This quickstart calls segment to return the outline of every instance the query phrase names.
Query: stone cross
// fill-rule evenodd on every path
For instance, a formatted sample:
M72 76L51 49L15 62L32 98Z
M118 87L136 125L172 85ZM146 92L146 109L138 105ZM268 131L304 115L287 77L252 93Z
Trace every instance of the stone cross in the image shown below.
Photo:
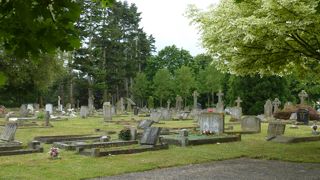
M182 106L182 97L178 95L177 94L176 101L176 108L179 112L181 110Z
M62 97L58 96L58 107L60 107L61 103L61 98Z
M237 102L237 107L238 107L242 106L240 104L242 101L238 95L236 102L235 100L236 104Z
M167 103L167 107L168 111L170 108L170 103L171 103L170 99L168 99Z
M199 95L197 91L194 91L193 94L192 94L194 99L193 106L194 109L197 109L197 98Z
M304 99L308 97L308 94L304 91L306 90L302 90L298 95L300 99L300 104L304 104Z
M275 99L272 104L273 104L273 109L274 111L273 110L274 113L278 111L278 108L281 103L279 99L277 98L275 98Z
M218 102L222 102L222 96L225 94L221 92L223 91L219 90L219 92L217 94L218 98Z

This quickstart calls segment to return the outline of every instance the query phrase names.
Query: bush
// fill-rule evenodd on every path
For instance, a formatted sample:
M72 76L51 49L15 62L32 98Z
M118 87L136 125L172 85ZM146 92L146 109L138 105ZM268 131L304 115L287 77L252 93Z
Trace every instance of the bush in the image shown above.
M119 139L126 140L130 140L131 138L131 133L129 128L124 128L126 129L122 129L119 134Z

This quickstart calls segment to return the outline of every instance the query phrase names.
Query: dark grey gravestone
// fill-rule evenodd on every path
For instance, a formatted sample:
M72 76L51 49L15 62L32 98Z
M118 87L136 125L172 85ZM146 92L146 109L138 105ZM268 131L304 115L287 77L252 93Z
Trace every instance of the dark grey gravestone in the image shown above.
M138 124L138 128L140 129L144 129L150 127L151 127L154 122L153 120L143 120Z
M306 125L308 125L309 121L309 111L306 109L299 109L297 112L297 120L298 122L302 122Z
M17 129L17 125L18 127L17 123L13 122L15 123L10 122L6 124L5 128L2 133L0 137L0 140L6 141L11 142L9 141L14 141L15 134Z
M161 128L159 127L150 127L145 129L144 128L144 132L141 139L140 144L143 145L156 145L158 139L160 134Z
M254 116L244 116L241 121L241 127L243 131L257 132L261 132L261 121L258 117Z
M27 104L22 104L20 108L20 111L19 112L21 117L26 117L28 114Z
M88 106L81 106L80 111L80 117L83 118L87 118L89 114L89 111Z
M279 122L270 122L268 126L267 136L267 140L270 140L275 137L281 135L283 135L285 131L285 128L286 124Z
M203 113L199 115L199 119L200 129L201 132L205 131L209 131L213 133L220 134L222 134L224 131L224 114L222 113Z

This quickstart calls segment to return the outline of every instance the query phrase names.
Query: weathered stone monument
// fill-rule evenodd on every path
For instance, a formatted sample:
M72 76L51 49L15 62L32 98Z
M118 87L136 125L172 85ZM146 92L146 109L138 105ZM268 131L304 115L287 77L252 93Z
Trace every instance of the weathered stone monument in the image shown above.
M224 103L222 99L222 98L224 94L220 89L219 92L217 94L218 98L218 102L216 106L216 111L219 113L223 113L224 111Z
M83 118L87 118L89 114L89 111L88 106L81 106L80 111L80 117Z
M50 113L51 112L47 111L45 113L45 125L47 128L50 124L49 122L50 118Z
M197 91L194 91L192 95L193 95L193 109L197 109L197 99L199 95Z
M156 111L152 111L150 114L150 119L156 122L159 122L162 116L162 112Z
M26 117L28 114L27 104L22 104L20 107L20 111L19 112L21 117Z
M272 117L272 110L273 106L271 100L268 99L265 104L264 107L264 115L265 119L271 119Z
M302 90L298 95L300 99L300 104L302 105L306 104L304 102L306 97L307 99L308 95L305 91L306 90Z
M171 103L170 99L168 99L167 104L167 110L170 110L170 103Z
M205 132L209 131L210 133L221 134L224 132L224 114L222 113L201 113L199 116L200 131L202 132L206 131Z
M88 111L90 115L93 115L94 113L95 108L94 107L94 96L89 96L88 99Z
M51 104L46 104L45 107L45 111L49 111L50 114L53 114L53 105Z
M177 95L176 98L176 107L175 107L177 111L180 111L182 108L182 102L183 100L181 96Z
M154 122L153 120L143 120L138 124L138 128L140 129L144 129L150 127L151 127Z
M273 107L273 113L274 113L278 112L279 108L279 107L281 104L280 100L277 98L276 97L272 103Z
M230 113L231 117L230 121L237 121L241 120L242 114L242 110L241 103L242 101L238 95L237 100L235 100L236 104L236 107L234 107L230 108Z
M158 139L160 134L161 128L159 127L150 127L145 129L144 128L144 132L141 139L140 144L143 145L156 145Z
M111 102L104 102L103 105L103 111L104 121L112 121L112 107L110 103Z
M0 140L8 142L14 141L15 135L18 125L16 122L8 122L5 127L3 131L0 136Z
M251 132L257 132L257 133L261 132L261 121L258 117L254 116L244 116L241 120L241 127L242 131Z
M34 109L33 104L27 104L27 109L28 113L33 114L34 114Z
M267 136L267 140L269 140L279 135L283 135L285 131L285 128L286 124L279 122L270 122L268 126Z
M62 112L63 111L63 107L61 103L61 98L62 97L58 96L58 107L57 108L59 112Z

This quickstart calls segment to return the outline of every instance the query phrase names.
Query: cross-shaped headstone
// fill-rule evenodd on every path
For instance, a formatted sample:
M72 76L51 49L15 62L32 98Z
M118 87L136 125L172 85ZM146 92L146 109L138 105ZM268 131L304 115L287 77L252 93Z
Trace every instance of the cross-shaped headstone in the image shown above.
M182 106L182 97L178 95L176 97L176 108L179 112L181 110Z
M217 94L218 98L218 102L222 102L222 96L225 94L221 92L223 91L219 90L219 92Z
M198 95L199 95L197 91L194 91L192 95L193 95L194 101L193 108L196 109L197 107L197 99Z
M275 99L272 104L273 104L274 113L278 111L278 108L281 103L279 99L277 98L275 98Z
M308 94L304 91L306 90L302 90L298 95L300 99L300 104L304 104L304 99L308 97Z
M237 102L237 107L240 107L240 104L242 101L238 95L236 102L235 100L236 104Z

